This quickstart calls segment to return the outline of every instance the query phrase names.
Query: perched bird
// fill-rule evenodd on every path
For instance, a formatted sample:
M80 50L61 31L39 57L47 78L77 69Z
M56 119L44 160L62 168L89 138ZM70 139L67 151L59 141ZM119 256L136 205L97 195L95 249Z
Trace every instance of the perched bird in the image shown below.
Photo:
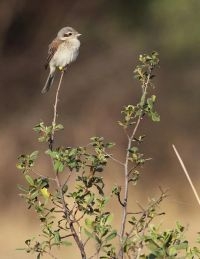
M55 73L57 68L62 71L66 69L69 64L76 60L77 57L79 52L80 42L78 38L81 34L79 33L71 27L64 27L58 32L57 37L53 40L49 46L48 55L45 66L45 69L50 68L50 72L44 87L42 90L43 94L47 92L50 88L52 85L54 79Z

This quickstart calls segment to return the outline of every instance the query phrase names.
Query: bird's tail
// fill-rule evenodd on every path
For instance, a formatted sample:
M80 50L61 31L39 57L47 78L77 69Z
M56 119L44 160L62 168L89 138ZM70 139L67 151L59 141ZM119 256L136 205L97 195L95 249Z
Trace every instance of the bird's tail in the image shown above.
M50 73L48 77L44 87L41 92L43 94L44 94L49 91L50 87L52 86L55 74L55 72L51 73Z

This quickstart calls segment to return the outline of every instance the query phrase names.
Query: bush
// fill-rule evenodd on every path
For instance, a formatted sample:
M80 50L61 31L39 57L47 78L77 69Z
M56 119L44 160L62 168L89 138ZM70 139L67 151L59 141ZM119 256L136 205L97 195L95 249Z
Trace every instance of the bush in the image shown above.
M55 99L53 120L51 125L45 125L43 121L34 127L34 131L39 135L38 141L46 143L48 148L45 153L49 158L49 162L52 166L52 177L46 177L35 171L34 167L40 153L35 151L29 155L21 155L18 159L17 168L22 172L26 182L26 186L18 186L29 209L35 210L41 223L41 230L42 234L38 239L32 238L26 240L24 250L28 253L35 253L39 259L45 254L57 258L52 253L52 248L63 246L76 245L80 252L80 258L90 259L95 258L121 259L126 258L191 258L200 257L200 250L196 247L190 248L187 240L184 239L184 227L177 223L174 229L162 231L151 223L155 218L164 214L159 208L160 203L167 197L167 193L160 188L160 197L150 200L146 208L140 207L139 211L131 211L128 206L130 198L129 191L138 183L141 167L150 159L140 152L140 147L146 137L138 132L143 120L148 117L153 122L160 122L160 117L155 108L156 96L150 94L154 88L153 80L155 76L154 72L159 63L158 53L154 52L150 55L140 55L139 64L134 71L135 77L140 82L141 90L141 96L137 104L124 106L121 112L122 117L118 124L123 130L127 139L127 145L123 161L116 159L110 151L115 144L111 142L105 141L103 137L92 137L87 145L83 147L76 147L56 146L55 139L56 132L65 129L62 125L56 123L57 115L58 96L64 72L62 72ZM104 191L106 183L103 177L105 169L109 160L113 160L122 170L124 177L124 183L120 186L114 186L108 195ZM121 215L120 225L115 229L113 223L114 214L108 208L111 197L116 197ZM94 254L89 254L87 247L92 239L96 246ZM70 178L75 174L75 185L70 187Z

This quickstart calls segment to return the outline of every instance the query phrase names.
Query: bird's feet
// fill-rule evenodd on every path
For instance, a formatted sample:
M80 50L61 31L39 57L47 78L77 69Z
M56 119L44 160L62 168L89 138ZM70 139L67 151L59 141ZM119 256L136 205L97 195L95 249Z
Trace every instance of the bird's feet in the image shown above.
M61 72L65 72L67 70L67 66L64 67L60 66L58 68Z

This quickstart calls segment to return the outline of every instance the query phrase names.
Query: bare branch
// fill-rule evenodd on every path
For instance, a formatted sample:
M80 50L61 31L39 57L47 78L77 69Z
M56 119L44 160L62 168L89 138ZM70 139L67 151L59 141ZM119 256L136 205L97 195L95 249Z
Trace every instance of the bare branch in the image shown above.
M117 159L112 156L112 154L108 154L108 153L104 151L105 154L112 160L118 164L122 165L123 167L124 165L124 163Z
M57 113L57 109L59 98L58 100L59 94L59 92L61 85L63 77L65 71L63 70L62 69L61 74L59 82L56 93L55 101L54 106L54 111L52 125L52 131L51 136L49 140L49 147L51 151L53 148L54 136L56 123Z
M48 177L41 174L37 172L32 169L30 171L34 174L44 179L44 178L48 178L48 180L55 181L55 179L53 178Z

